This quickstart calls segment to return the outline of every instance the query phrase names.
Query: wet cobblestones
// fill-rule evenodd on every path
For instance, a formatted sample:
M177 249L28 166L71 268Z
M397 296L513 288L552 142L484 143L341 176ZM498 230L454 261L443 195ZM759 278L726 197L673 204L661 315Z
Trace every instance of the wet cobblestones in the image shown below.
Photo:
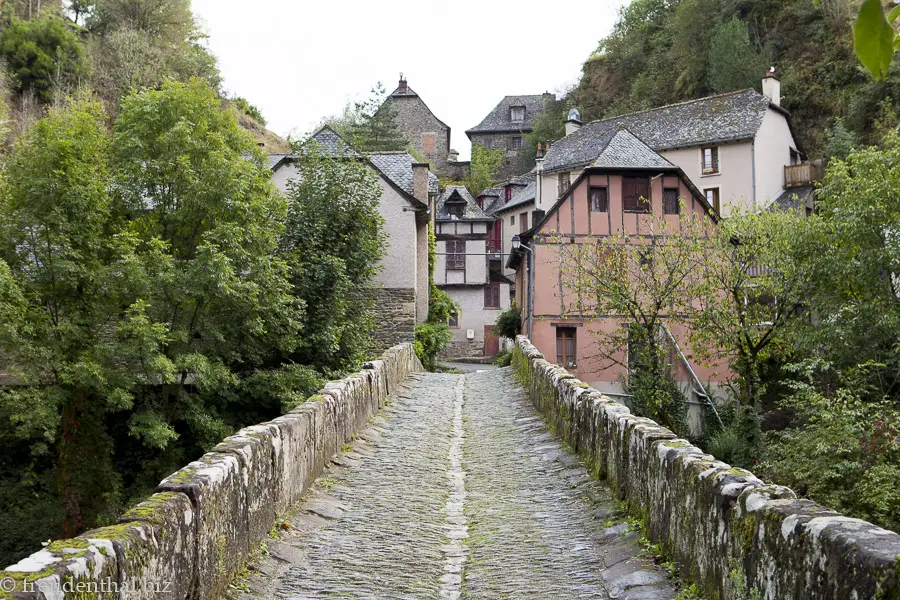
M620 598L626 600L665 600L676 595L664 572L641 556L637 533L616 522L617 507L604 483L591 479L579 460L553 439L507 368L469 375L417 374L393 396L391 405L340 455L318 481L279 542L273 542L268 559L257 565L244 598L318 599L323 598L410 598L517 599Z

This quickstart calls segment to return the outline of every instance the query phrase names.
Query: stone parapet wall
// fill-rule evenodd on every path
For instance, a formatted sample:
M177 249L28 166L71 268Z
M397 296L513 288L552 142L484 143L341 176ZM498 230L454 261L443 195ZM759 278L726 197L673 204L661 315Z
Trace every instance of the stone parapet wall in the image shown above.
M375 331L373 335L376 350L380 350L402 343L414 341L416 321L416 290L412 288L377 288L374 292L376 299L374 308L375 318Z
M440 357L445 358L470 358L483 356L484 352L484 341L470 340L465 341L451 341L440 353Z
M553 431L581 455L597 477L605 478L633 512L641 516L649 537L674 561L683 577L700 585L706 597L724 600L900 599L900 535L858 519L848 518L808 500L798 499L790 488L767 484L746 470L731 467L648 419L632 415L627 407L608 398L550 362L524 337L519 335L513 355L513 367L534 404L545 415Z
M327 386L293 411L269 422L242 429L196 461L164 479L153 496L125 513L116 525L93 530L72 539L58 541L0 572L0 598L57 600L62 598L147 600L154 599L213 599L222 597L251 554L268 535L279 519L302 497L328 461L355 432L360 431L411 372L423 370L410 343L392 347L363 370ZM14 580L15 590L7 588Z

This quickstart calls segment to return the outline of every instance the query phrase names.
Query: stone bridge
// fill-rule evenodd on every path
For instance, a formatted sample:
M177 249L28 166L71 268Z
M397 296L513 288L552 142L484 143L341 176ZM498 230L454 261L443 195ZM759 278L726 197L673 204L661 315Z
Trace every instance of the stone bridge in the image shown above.
M192 598L473 598L614 598L642 600L675 598L687 583L695 583L706 598L749 599L823 598L842 599L900 598L900 536L797 498L789 489L765 484L748 472L721 463L648 419L640 418L548 362L523 338L518 338L512 367L464 375L423 373L409 345L397 346L359 373L329 385L297 410L270 422L241 430L203 457L163 481L156 494L124 515L117 524L52 544L0 574L0 598Z

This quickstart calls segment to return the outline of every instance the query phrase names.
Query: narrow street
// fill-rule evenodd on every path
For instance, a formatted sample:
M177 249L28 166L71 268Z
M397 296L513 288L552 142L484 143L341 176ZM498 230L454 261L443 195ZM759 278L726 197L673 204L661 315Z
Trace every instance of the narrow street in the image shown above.
M350 445L318 481L280 540L270 544L270 555L250 578L242 598L271 597L286 599L340 598L534 598L579 598L668 599L676 596L665 571L640 554L639 534L624 523L605 484L590 478L580 461L556 442L528 402L509 368L465 375L415 374L371 426Z

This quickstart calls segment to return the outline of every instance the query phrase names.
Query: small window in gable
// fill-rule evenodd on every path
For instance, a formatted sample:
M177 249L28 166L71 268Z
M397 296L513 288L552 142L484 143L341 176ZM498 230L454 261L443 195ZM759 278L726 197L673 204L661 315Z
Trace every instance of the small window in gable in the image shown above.
M515 123L522 123L525 119L525 106L514 106L510 108L510 120Z
M457 218L462 218L464 213L465 207L465 201L458 199L448 200L446 204L446 209L449 216Z
M589 192L590 210L593 212L608 212L608 195L606 187L590 187Z
M702 163L702 174L715 174L719 173L719 151L718 147L704 147L701 149Z
M426 155L430 154L434 154L435 150L435 135L432 133L423 134L423 151Z

